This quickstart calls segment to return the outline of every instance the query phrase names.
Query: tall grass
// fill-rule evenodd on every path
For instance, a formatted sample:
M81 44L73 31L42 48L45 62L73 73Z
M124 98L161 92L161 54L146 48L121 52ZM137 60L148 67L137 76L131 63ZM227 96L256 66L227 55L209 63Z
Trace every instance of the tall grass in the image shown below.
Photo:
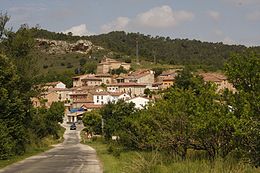
M225 159L217 158L215 161L211 162L204 157L206 156L204 152L194 152L190 151L186 160L182 160L180 157L159 152L155 151L149 152L125 151L121 149L116 149L117 146L113 146L114 148L112 151L110 144L106 144L101 140L94 141L90 141L85 143L95 148L100 159L103 165L104 173L256 173L260 173L260 169L255 168L246 163L242 162L238 162L237 160L230 158ZM118 155L113 153L113 150L117 152L120 151L122 152Z
M204 159L202 160L190 160L188 159L183 161L179 160L172 160L171 163L165 163L165 157L158 153L150 152L152 153L136 153L136 155L130 162L126 163L122 171L124 173L180 173L251 173L260 172L260 169L254 168L247 164L240 162L236 163L232 161L220 159L221 158L217 159L213 162Z

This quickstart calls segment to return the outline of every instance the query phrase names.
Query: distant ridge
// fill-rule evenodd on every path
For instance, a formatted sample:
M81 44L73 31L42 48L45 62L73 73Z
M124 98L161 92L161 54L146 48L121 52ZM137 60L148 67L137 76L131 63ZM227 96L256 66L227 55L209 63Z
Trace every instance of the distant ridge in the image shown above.
M79 40L83 39L91 41L95 45L100 46L110 51L116 52L122 55L127 55L135 59L136 53L136 39L138 39L139 47L139 53L140 59L149 61L154 62L155 60L159 63L177 65L189 65L196 66L200 68L205 68L211 70L215 70L222 69L225 61L231 53L242 53L246 51L251 51L260 52L260 47L248 47L241 45L228 45L221 43L223 42L217 43L204 42L196 40L180 39L172 39L168 37L161 37L157 36L155 37L138 33L127 33L123 31L116 31L105 34L90 36L76 36L68 35L61 33L56 33L41 29L32 29L34 37L39 38L51 39L56 40L62 40L70 42L76 42Z

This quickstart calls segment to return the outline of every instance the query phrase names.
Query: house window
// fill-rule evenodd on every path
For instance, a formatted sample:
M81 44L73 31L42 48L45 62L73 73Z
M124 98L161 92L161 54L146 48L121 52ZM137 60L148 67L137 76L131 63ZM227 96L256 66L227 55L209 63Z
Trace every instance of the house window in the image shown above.
M99 96L97 96L97 99L99 99Z
M102 106L104 104L102 100L101 102Z
M103 100L103 96L101 96L102 101Z

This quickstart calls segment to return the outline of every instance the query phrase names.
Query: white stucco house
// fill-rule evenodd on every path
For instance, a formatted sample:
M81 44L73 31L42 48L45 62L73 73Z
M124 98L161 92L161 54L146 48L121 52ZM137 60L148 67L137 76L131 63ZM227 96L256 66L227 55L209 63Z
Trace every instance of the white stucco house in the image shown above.
M126 100L131 98L128 94L119 92L114 92L100 91L102 92L97 92L93 93L93 99L94 105L100 105L107 104L109 102L114 102L116 103L119 99Z
M111 100L110 95L108 92L104 91L100 92L97 92L93 93L93 101L95 105L101 105L106 104Z
M133 98L129 100L125 101L129 103L131 102L135 103L135 108L139 109L143 109L147 104L148 106L148 104L150 100L146 98L142 97L137 97Z

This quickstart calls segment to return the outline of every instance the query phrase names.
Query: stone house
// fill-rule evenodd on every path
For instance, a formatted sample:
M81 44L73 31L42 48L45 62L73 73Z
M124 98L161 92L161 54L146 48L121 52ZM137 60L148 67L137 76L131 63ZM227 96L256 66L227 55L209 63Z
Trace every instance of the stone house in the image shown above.
M112 76L109 74L96 74L95 77L101 79L102 82L100 82L104 84L108 84L112 83Z
M227 77L224 75L220 73L201 73L198 75L202 76L203 80L206 82L212 82L216 84L217 86L217 92L220 92L224 90L225 89L227 89L233 92L236 92L236 90L232 84L228 82Z
M61 99L59 99L59 94L53 91L51 92L49 92L45 93L42 97L46 102L45 101L45 105L47 108L51 108L50 107L53 102L57 102Z
M70 94L72 93L71 89L65 88L52 88L47 91L52 92L56 92L58 95L59 101L67 103L71 102Z
M131 65L128 63L117 61L117 60L105 57L104 57L98 65L97 68L97 74L105 74L109 72L109 71L113 69L117 69L120 68L121 65L124 69L129 70Z
M109 84L107 87L107 91L112 92L117 92L126 93L131 97L137 96L141 96L144 95L144 91L147 85L145 84L130 82L132 83L121 83Z
M162 80L161 86L158 88L162 89L166 89L170 87L174 84L175 79L176 78L172 77L168 76L170 77L164 77Z
M88 76L88 77L81 79L82 83L82 86L100 86L102 83L102 79L100 78L98 78L94 76Z
M82 78L83 79L87 77L91 76L95 77L94 76L93 74L83 74L85 75L81 75L73 77L72 76L73 83L73 87L79 87L83 86Z
M166 89L173 85L175 81L175 77L177 76L179 71L181 71L181 69L170 69L172 70L163 71L162 74L159 75L156 80L157 80L157 82L159 89Z
M91 103L87 103L85 104L84 104L80 107L82 108L86 111L90 111L102 108L103 105Z
M76 76L72 78L73 82L73 87L91 86L99 86L103 83L104 84L108 84L112 83L112 76L109 74L86 74L84 75Z
M92 95L90 93L84 92L78 92L70 94L71 100L72 98L72 103L71 108L79 108L84 104L89 103L93 103Z
M155 82L154 71L150 70L140 70L142 71L137 71L130 74L125 78L125 82L132 82L145 84L151 86Z

